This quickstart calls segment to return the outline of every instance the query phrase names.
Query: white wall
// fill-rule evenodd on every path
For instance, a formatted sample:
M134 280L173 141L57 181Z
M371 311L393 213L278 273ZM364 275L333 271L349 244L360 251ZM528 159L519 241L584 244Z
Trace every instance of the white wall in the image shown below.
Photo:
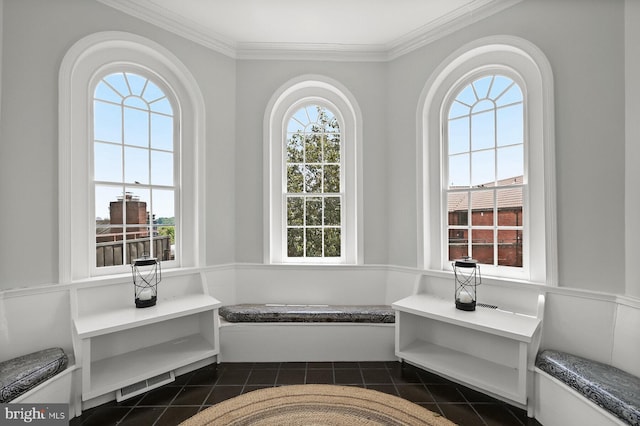
M57 78L61 57L77 39L104 29L128 31L153 39L172 51L194 73L204 96L207 115L207 196L206 221L207 263L211 265L238 262L263 262L262 123L267 102L275 90L291 78L304 74L323 74L340 82L354 94L362 110L364 130L364 263L417 266L416 117L418 98L432 70L454 50L476 38L498 34L516 35L534 43L544 52L553 67L555 82L557 188L558 200L559 282L564 286L615 293L625 293L625 111L624 2L595 0L527 0L389 63L367 63L319 61L236 61L96 2L81 0L4 0L2 38L0 180L0 221L3 225L3 242L0 246L0 289L54 283L58 277L57 156ZM633 151L628 122L626 151ZM636 39L638 30L628 29L626 39ZM631 61L626 71L637 69L637 60ZM627 188L638 177L626 177ZM638 6L632 1L627 1L628 9ZM627 212L627 219L634 217L635 210ZM627 288L638 288L638 284L627 284Z
M620 1L528 0L394 61L390 68L389 110L393 112L388 128L396 143L388 146L389 170L389 263L400 265L415 266L417 254L416 221L410 215L416 211L416 184L415 153L417 100L431 72L452 51L477 38L499 34L514 35L528 40L538 46L548 58L554 71L558 216L559 281L561 285L624 294L624 48L624 3Z
M88 34L108 30L128 31L151 39L163 45L178 57L190 70L197 80L205 100L207 140L207 230L202 236L207 242L207 262L213 264L234 261L234 139L235 61L159 28L142 22L94 1L76 0L37 0L17 1L11 0L4 3L2 82L2 116L0 170L0 221L3 225L3 242L0 246L0 289L54 283L58 280L58 173L57 166L58 148L57 107L58 73L62 57L75 42Z
M387 257L386 231L387 225L387 210L386 118L386 63L372 63L317 61L263 61L241 60L237 62L236 175L236 262L263 263L263 236L264 216L268 213L263 211L263 121L267 104L275 92L288 81L301 75L318 74L334 79L346 87L355 97L363 116L363 123L364 227L364 259L366 264L386 263Z
M640 223L638 213L640 209L640 169L638 165L640 161L640 24L640 2L633 0L625 0L625 90L626 94L625 101L626 108L625 127L626 134L625 169L625 194L626 258L626 294L640 298L640 275L637 270L638 244L640 240Z

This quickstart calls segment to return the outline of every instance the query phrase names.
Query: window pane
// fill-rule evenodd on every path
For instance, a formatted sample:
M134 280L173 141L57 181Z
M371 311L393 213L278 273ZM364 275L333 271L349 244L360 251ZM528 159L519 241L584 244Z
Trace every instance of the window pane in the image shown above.
M468 200L469 194L466 192L457 192L447 194L448 200L448 225L466 226L469 224L468 219Z
M520 102L523 100L522 93L518 85L516 83L512 86L496 100L496 105L499 106L507 105L513 103Z
M95 190L95 206L96 224L100 224L104 225L112 223L122 223L121 218L115 222L111 222L111 203L123 198L123 191L122 187L118 187L102 185L96 185Z
M472 226L493 226L494 196L494 191L491 190L487 191L476 191L471 194L471 202Z
M322 142L320 134L308 134L305 138L305 161L308 163L318 163L322 162Z
M175 194L173 190L152 190L153 200L153 212L152 212L154 227L154 239L152 252L154 256L164 261L173 259L175 251L174 244L175 246Z
M448 233L448 246L449 260L451 261L462 258L468 255L468 231L461 229L450 229Z
M288 124L288 132L296 132L298 131L303 132L305 128L309 121L308 117L306 113L305 108L302 108L297 111L293 115Z
M125 147L125 182L131 183L149 184L149 151L146 149L127 147Z
M487 185L493 185L495 181L495 150L487 150L489 151L472 152L472 177L471 184L472 186Z
M322 225L322 198L316 197L307 197L305 201L305 226L318 226Z
M466 187L470 186L470 171L469 154L460 154L460 155L449 156L449 187Z
M135 74L129 73L125 73L126 78L130 88L133 95L139 96L141 95L147 81L147 79Z
M326 228L324 234L324 253L325 257L339 257L341 252L341 239L340 235L341 231L337 228Z
M485 111L494 110L495 106L493 102L488 100L482 100L473 106L472 111L474 114L479 113Z
M126 97L131 94L124 78L124 73L115 73L105 77L104 80L108 82L110 86L114 88L122 97Z
M94 139L96 140L112 142L121 142L122 138L122 110L120 106L97 101L94 101Z
M519 267L523 266L522 254L523 252L522 247L523 243L522 238L522 230L498 230L498 265L506 266Z
M152 102L149 104L149 108L154 112L163 113L169 115L173 115L173 110L171 105L168 99L166 98L162 98L162 99Z
M325 163L340 163L340 133L330 133L326 135L324 146L324 159Z
M497 169L499 185L503 185L512 184L516 182L521 183L520 177L524 175L523 145L510 146L512 147L501 148L497 150Z
M470 151L470 147L469 140L470 142L469 125L469 116L454 120L449 120L448 131L448 153L451 155Z
M512 84L513 84L513 80L509 78L504 76L496 75L493 82L491 89L489 93L489 98L494 100L498 97Z
M503 108L497 109L497 145L500 146L516 144L522 144L524 136L523 117L523 104L518 104Z
M163 91L156 85L152 81L148 81L143 93L142 92L142 97L149 103L164 97L165 95Z
M477 101L477 99L471 85L468 85L460 92L456 98L456 100L462 103L470 106L474 105Z
M324 159L325 163L340 163L340 134L335 134L327 134L325 139L324 154Z
M315 166L307 165L305 169L305 192L310 193L320 193L322 190L322 166Z
M174 190L152 189L153 201L153 211L154 223L165 224L175 224L175 194Z
M172 117L151 113L151 148L160 149L169 151L173 151L173 141L174 137L173 132L173 117Z
M173 155L174 154L160 151L151 151L151 185L159 185L172 186L174 182L173 165Z
M290 257L304 257L304 229L300 228L287 228L287 255Z
M108 229L98 228L96 238L97 242L96 249L96 266L99 267L121 265L123 264L124 243L122 239L118 240L114 239L107 241L108 237L104 237L104 241L102 236L110 232Z
M516 188L501 189L497 191L498 213L498 226L523 226L523 187L514 187Z
M492 110L472 115L471 120L471 144L472 150L477 150L491 148L495 147L495 114L493 109Z
M324 193L336 193L340 192L340 165L328 165L324 167Z
M95 91L94 98L97 99L113 102L119 104L122 102L123 98L103 81L101 81L96 87Z
M124 144L147 147L149 146L149 116L148 112L124 107Z
M304 226L304 201L303 197L287 197L287 226Z
M126 210L126 222L132 229L136 230L147 231L146 225L148 225L150 219L149 214L151 206L151 194L149 189L126 187L126 199L127 203Z
M306 228L306 257L320 257L323 255L322 251L323 243L322 228Z
M489 76L478 79L472 83L474 87L477 95L479 99L487 98L488 96L489 89L493 79L493 76Z
M340 226L341 222L341 201L340 197L325 197L324 200L324 225L331 226Z
M125 98L123 102L123 105L128 107L135 108L143 110L148 110L148 107L145 101L139 97L135 96L132 96Z
M470 114L470 110L469 106L468 106L456 101L454 101L451 106L449 112L448 119L452 119Z
M98 181L117 182L122 182L122 150L121 145L108 144L96 142L94 145L94 179Z
M494 265L494 230L475 229L471 229L472 241L472 251L471 256L480 263Z
M303 150L303 144L304 136L300 133L294 133L289 135L289 137L287 140L287 162L292 163L301 163L304 161Z
M287 193L299 193L303 192L304 184L304 176L302 172L304 166L294 165L287 165Z

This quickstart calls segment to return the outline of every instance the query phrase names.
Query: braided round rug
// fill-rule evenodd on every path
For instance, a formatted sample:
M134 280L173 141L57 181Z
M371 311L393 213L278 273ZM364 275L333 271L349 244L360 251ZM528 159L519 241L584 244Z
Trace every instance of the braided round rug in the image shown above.
M370 426L377 425L436 426L450 426L455 424L445 418L418 405L398 397L380 392L356 387L328 385L293 385L256 390L222 402L206 409L183 422L181 426L223 425L290 426L329 425Z

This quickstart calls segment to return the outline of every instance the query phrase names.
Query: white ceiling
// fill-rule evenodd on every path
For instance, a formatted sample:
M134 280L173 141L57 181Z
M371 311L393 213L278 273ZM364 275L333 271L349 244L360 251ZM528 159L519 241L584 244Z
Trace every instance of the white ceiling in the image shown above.
M514 4L522 0L324 0L320 2L305 0L97 0L105 4L184 36L233 57L243 58L260 57L314 55L321 59L337 55L344 59L349 55L354 60L389 60Z

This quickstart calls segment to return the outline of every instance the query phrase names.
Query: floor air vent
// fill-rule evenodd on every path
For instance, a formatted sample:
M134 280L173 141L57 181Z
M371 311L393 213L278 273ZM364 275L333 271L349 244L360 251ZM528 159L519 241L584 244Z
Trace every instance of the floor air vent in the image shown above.
M143 393L161 386L168 383L175 381L175 376L173 370L168 372L164 373L122 388L116 391L116 400L119 402L129 398Z

